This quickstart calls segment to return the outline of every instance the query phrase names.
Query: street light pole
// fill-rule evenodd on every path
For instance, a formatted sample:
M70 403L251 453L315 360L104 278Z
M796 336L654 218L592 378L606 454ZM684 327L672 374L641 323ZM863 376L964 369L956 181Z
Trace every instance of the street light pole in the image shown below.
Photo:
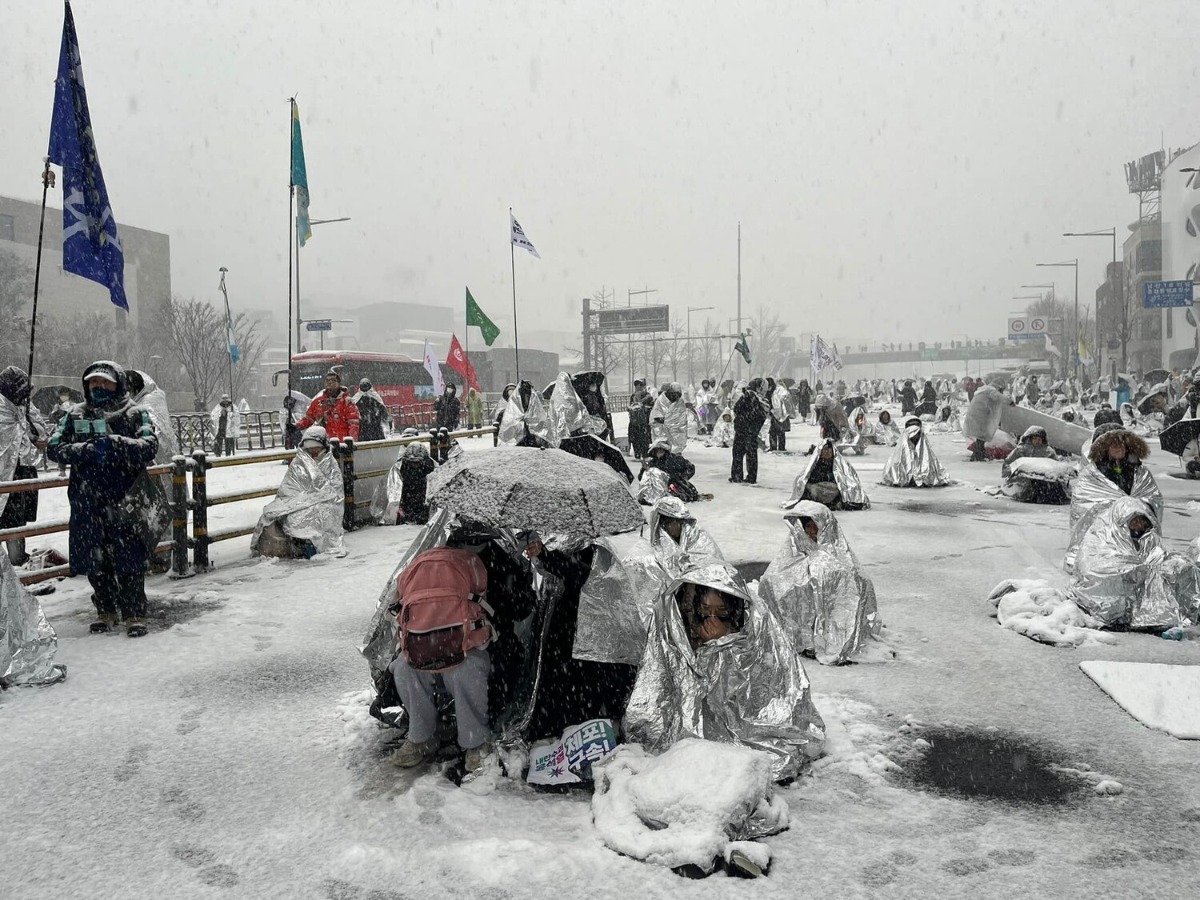
M1079 374L1078 340L1078 258L1072 261L1047 264L1037 263L1036 267L1072 267L1075 271L1074 310L1074 316L1073 320L1075 333L1074 337L1075 375L1077 379Z
M296 298L296 320L297 352L300 351L301 332L300 289L300 247L297 245L295 264ZM329 219L309 219L309 226L350 221L350 217L340 217Z
M1116 278L1117 247L1117 230L1115 226L1111 228L1080 233L1071 232L1063 233L1063 236L1076 237L1111 237L1112 243L1112 275ZM1098 305L1095 325L1094 350L1098 378L1100 373L1100 334L1099 317L1100 311ZM1123 291L1124 281L1122 277L1121 307L1123 321L1125 316L1124 289ZM1110 298L1114 303L1116 300L1115 284L1111 292L1114 295ZM1124 334L1127 329L1122 328L1122 343L1124 347Z
M691 312L696 311L712 310L716 307L710 306L706 307L687 307L687 342L688 366L688 375L689 387L694 388L693 355L692 350L690 320L690 316Z

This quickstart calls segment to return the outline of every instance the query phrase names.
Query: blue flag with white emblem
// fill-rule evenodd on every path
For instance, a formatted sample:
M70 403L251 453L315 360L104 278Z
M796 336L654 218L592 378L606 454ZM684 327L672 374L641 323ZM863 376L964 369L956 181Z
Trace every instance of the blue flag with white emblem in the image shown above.
M65 15L48 151L49 160L63 169L63 269L108 287L112 303L128 311L129 307L124 288L124 258L117 227L103 179L94 139L83 78L79 48L71 7L69 1L65 5Z

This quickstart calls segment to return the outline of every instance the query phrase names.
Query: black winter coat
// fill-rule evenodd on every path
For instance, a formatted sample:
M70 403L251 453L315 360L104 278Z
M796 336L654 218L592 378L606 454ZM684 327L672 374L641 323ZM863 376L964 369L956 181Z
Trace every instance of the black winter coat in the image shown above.
M145 570L152 528L147 517L147 500L135 486L156 455L158 442L148 410L131 403L122 386L119 398L98 408L88 403L77 404L63 417L49 443L48 456L52 461L70 465L68 496L71 511L69 550L72 571L79 576L102 573L139 574Z
M437 427L452 430L457 429L461 416L461 404L457 396L449 396L444 394L435 401L434 407Z
M359 412L359 437L361 441L382 440L385 436L385 424L388 420L389 416L387 408L372 396L363 395L355 399L355 403Z
M746 438L757 436L766 420L767 416L767 408L757 394L747 389L736 403L734 411L734 424L735 438L739 437Z

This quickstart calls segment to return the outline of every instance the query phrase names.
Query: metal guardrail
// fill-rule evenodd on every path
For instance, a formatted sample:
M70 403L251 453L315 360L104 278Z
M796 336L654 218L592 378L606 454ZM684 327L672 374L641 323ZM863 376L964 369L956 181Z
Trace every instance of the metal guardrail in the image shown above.
M171 514L171 538L158 544L153 553L170 555L170 578L184 578L211 567L209 549L212 544L253 534L254 526L209 532L208 511L212 507L275 496L277 488L262 488L209 496L209 471L280 461L291 461L296 450L264 450L213 458L204 450L196 450L189 456L177 455L171 464L148 467L151 476L170 476L171 486L168 504ZM331 448L339 462L343 474L344 498L343 526L347 532L359 527L358 511L368 506L370 500L355 502L354 489L356 483L387 476L390 468L360 472L355 470L355 454L362 451L404 447L412 443L426 442L434 449L434 437L427 435L404 438L398 437L369 442L331 441ZM0 530L0 541L69 532L70 519L36 523ZM69 478L54 478L0 482L0 494L6 494L68 487ZM68 564L22 574L21 583L28 585L72 574ZM452 431L452 439L496 435L495 427Z
M241 413L241 426L238 433L236 446L238 450L264 449L285 446L285 437L278 410L252 411ZM176 444L182 453L188 454L198 450L208 451L215 448L216 430L209 413L181 413L170 416L176 439Z

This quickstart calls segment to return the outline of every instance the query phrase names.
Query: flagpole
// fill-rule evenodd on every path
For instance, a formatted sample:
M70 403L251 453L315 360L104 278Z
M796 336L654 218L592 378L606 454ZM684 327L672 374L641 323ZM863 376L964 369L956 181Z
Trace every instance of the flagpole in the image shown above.
M32 386L35 345L36 321L40 281L40 273L44 235L45 214L48 190L54 178L50 168L50 161L48 155L44 160L44 169L42 174L43 186L43 192L35 268L35 279L33 289L32 312L30 330L30 339L27 374Z
M516 375L516 381L519 386L520 383L519 354L519 332L517 322L517 305L515 285L515 251L512 239L512 209L510 206L510 261L512 276L513 304L514 332L514 356Z
M231 402L235 401L232 346L233 337L232 320L225 281L225 273L229 270L225 267L220 267L221 277L221 285L225 306L227 326L227 353L228 359L230 395Z
M290 402L293 389L292 359L293 355L292 329L293 253L294 229L292 220L294 216L294 184L292 184L292 174L294 162L294 144L292 134L295 102L293 96L289 101L289 199L288 252L288 316L286 322L288 337L288 390L285 407L288 411L288 425L292 422Z

